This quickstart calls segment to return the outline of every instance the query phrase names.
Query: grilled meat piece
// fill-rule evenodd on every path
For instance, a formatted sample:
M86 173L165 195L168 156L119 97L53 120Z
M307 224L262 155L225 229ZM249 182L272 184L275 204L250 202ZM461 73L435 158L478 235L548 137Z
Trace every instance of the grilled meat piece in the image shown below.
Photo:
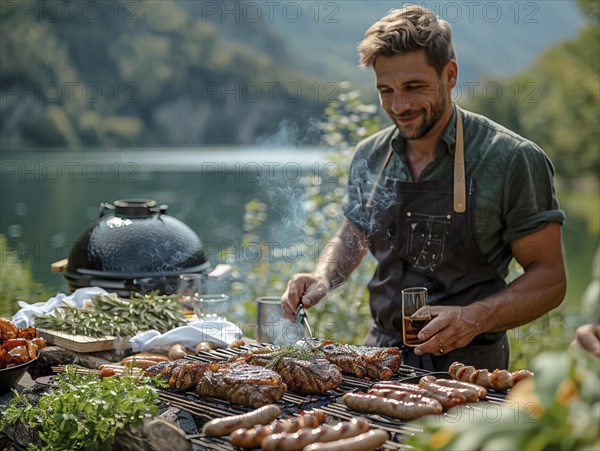
M340 367L341 371L345 373L353 374L361 378L366 377L383 380L390 379L400 368L402 361L401 350L394 347L379 347L359 346L339 343L335 343L329 340L325 340L314 350L321 352L328 361Z
M339 368L325 359L313 356L309 353L307 358L288 357L285 355L303 351L299 350L282 349L284 350L256 350L234 357L234 361L242 361L249 364L270 368L281 375L289 390L312 394L323 393L336 388L342 383L342 375Z
M145 370L145 375L152 377L160 376L168 380L170 388L178 390L187 390L196 386L201 377L208 368L210 364L206 363L193 362L183 359L161 362Z
M144 372L145 375L151 377L162 376L166 379L170 378L171 371L177 366L183 364L189 363L189 361L182 359L178 360L161 362L157 364L146 369Z
M198 363L190 363L192 364L182 365L177 375L177 379L175 381L175 388L179 390L187 390L192 388L196 386L198 382L201 378L208 368L208 364ZM169 382L171 383L171 379Z
M274 369L278 373L282 376L288 387L291 390L307 393L323 393L336 388L342 383L342 375L340 369L325 359L305 360L290 358L283 358Z
M273 403L281 399L287 388L280 375L268 369L258 366L241 363L227 363L223 364L211 363L198 382L195 391L201 396L207 396L225 400L235 404L250 406L256 408Z
M452 378L459 381L473 383L486 388L498 391L504 391L511 388L520 381L534 375L529 370L519 370L512 373L506 370L496 369L491 372L487 369L476 369L472 366L467 366L459 362L455 362L449 366L448 372Z

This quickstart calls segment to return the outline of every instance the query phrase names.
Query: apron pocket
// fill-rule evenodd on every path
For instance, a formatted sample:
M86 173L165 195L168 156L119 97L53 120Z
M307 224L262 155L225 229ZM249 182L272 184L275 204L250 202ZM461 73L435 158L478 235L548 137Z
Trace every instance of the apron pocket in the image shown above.
M406 238L405 249L405 255L406 259L414 268L425 271L432 272L443 258L446 245L446 240L449 230L451 222L447 216L437 216L408 212L404 221L407 233L404 234Z

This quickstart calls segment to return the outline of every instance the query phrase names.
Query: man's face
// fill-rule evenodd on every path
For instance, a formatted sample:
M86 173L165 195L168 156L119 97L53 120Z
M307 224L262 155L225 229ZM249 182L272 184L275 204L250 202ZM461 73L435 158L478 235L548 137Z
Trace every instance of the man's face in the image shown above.
M449 63L439 76L433 67L427 64L425 51L421 50L389 57L378 57L375 64L375 71L381 104L383 108L398 127L402 136L409 141L425 137L435 126L449 106L451 90L455 83L456 77L456 66L454 62Z

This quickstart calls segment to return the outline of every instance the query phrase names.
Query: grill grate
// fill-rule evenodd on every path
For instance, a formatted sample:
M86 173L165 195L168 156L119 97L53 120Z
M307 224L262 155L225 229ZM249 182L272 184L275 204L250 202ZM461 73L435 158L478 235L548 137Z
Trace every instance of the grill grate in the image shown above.
M360 414L349 409L341 402L342 395L351 392L366 392L374 382L349 375L343 374L342 385L324 394L305 394L288 391L277 404L282 409L282 416L294 416L303 411L320 408L328 414L329 422L347 421L353 417L360 416L366 417L373 426L388 431L392 438L384 444L383 449L390 450L404 450L412 448L403 443L408 437L422 431L412 423L384 416L371 414ZM174 392L170 390L159 390L160 399L166 403L187 411L203 423L211 419L248 412L253 408L235 405L212 398L200 397L191 391L181 392ZM269 347L275 349L268 345L250 345L234 349L222 349L201 352L197 355L186 356L187 360L206 363L225 361L239 354L259 348ZM224 451L233 449L226 437L222 438L209 437L202 434L196 434L187 438L201 449ZM491 391L485 400L478 403L461 406L460 414L483 414L490 405L500 404L505 401L505 394ZM427 375L428 371L403 364L394 379L399 380ZM447 413L439 415L450 422L454 418Z

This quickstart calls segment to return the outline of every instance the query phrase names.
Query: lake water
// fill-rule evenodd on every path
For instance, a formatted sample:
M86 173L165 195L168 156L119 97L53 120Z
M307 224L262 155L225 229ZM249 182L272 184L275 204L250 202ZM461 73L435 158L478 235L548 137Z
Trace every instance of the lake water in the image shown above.
M243 234L244 207L252 198L267 200L271 238L281 236L284 222L289 222L289 214L298 215L306 196L302 187L303 177L320 177L332 186L336 184L336 167L328 162L322 150L311 148L269 150L246 148L213 148L188 150L164 149L110 151L62 152L5 152L1 154L0 231L7 239L9 249L15 250L21 259L31 265L34 278L50 289L67 290L62 276L50 272L51 263L66 258L73 243L82 232L98 218L100 203L123 199L152 199L169 206L167 214L182 220L196 232L208 248L207 256L215 266L218 252L240 241Z

